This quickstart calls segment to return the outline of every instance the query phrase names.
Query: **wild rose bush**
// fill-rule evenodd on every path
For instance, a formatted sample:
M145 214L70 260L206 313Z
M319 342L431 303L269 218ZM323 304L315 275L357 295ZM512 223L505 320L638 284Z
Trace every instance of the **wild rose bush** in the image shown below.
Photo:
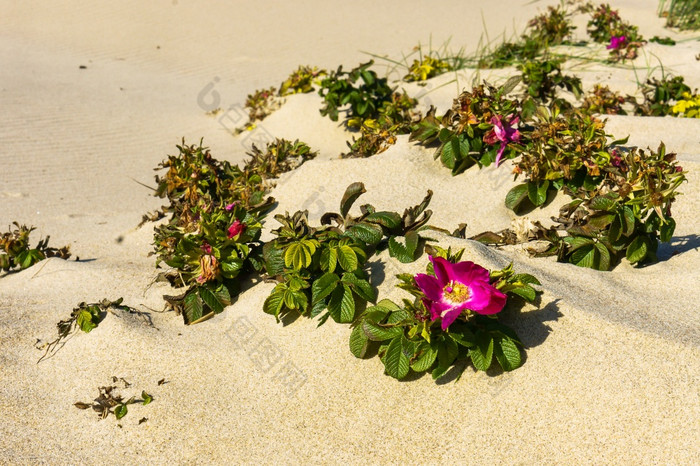
M442 116L436 116L434 107L414 126L410 139L424 145L438 144L434 158L439 158L444 166L452 170L452 174L456 175L474 165L487 166L493 163L499 164L505 158L509 158L514 154L511 143L520 141L520 134L515 126L519 123L519 101L505 97L517 84L519 79L515 78L499 88L485 84L473 88L471 92L465 91L454 100L452 107Z
M401 306L387 299L369 308L356 320L349 342L351 352L360 359L372 354L375 347L388 375L398 379L404 378L410 373L430 372L434 380L443 377L454 364L469 361L476 370L487 371L496 360L504 371L514 370L522 364L521 349L523 345L514 331L498 320L498 315L511 300L518 305L536 299L536 292L532 285L540 285L536 278L527 274L515 274L511 266L492 272L470 261L460 261L463 250L456 253L435 247L425 274L399 274L402 283L398 286L412 294L414 300L404 299Z

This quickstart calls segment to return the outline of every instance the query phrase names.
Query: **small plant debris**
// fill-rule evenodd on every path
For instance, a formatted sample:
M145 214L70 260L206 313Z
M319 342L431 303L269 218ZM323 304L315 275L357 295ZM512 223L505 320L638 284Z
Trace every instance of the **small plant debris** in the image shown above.
M86 333L88 333L98 326L108 311L112 308L123 310L143 317L152 326L148 314L122 304L124 298L120 298L114 301L104 299L98 303L92 303L88 304L84 302L80 303L78 307L74 308L69 318L61 321L57 323L58 332L58 336L55 340L38 347L38 349L45 349L45 354L36 362L38 363L57 352L59 344L63 346L65 339L79 329Z
M36 229L35 227L28 227L13 221L14 229L10 228L8 232L0 235L0 270L5 271L9 271L16 268L25 269L48 257L58 257L62 259L67 259L70 257L69 246L65 246L59 249L48 246L49 236L44 239L41 239L35 248L29 248L29 239L30 233Z
M92 408L98 415L99 419L104 419L112 413L118 421L128 414L128 405L140 403L145 406L153 401L153 397L143 389L140 400L133 396L126 400L122 395L118 393L120 389L130 388L133 385L121 377L112 376L112 385L104 386L98 388L98 395L93 401L88 403L79 401L73 404L79 409L84 410ZM138 422L141 424L149 419L144 417Z

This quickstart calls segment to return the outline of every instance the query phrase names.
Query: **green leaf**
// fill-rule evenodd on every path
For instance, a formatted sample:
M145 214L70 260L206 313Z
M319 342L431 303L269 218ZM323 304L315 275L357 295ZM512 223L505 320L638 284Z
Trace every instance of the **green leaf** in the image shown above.
M617 241L620 237L622 232L622 226L621 214L617 214L610 225L608 232L608 238L613 242Z
M352 295L352 291L346 284L341 287L336 287L331 296L328 306L328 310L335 321L341 323L350 323L354 319L355 309L354 299Z
M363 358L365 355L369 346L369 340L362 329L361 325L357 325L353 330L350 335L349 344L350 350L353 355L358 358Z
M384 356L383 360L387 374L397 379L402 379L409 373L409 358L403 353L402 342L403 337L400 336L393 339L390 343Z
M401 216L395 212L382 211L378 212L375 212L367 216L364 221L381 225L391 230L396 228L401 225Z
M368 281L361 279L357 277L352 273L347 273L343 275L342 281L350 286L353 291L361 298L366 301L373 302L376 300L376 293L374 289Z
M117 420L122 419L128 412L127 405L125 404L120 404L114 408L114 413Z
M596 256L596 250L593 244L588 245L580 248L573 252L570 259L572 263L576 265L581 267L594 268Z
M606 271L610 270L611 261L611 257L609 251L605 245L601 243L595 243L595 247L599 254L599 261L597 269L602 271Z
M383 231L378 225L366 223L360 223L350 227L346 233L346 235L359 240L365 243L374 245L380 242L383 237Z
M144 406L149 404L153 399L151 395L144 391L143 390L141 396L143 400L142 404L144 405Z
M403 333L402 327L383 327L368 319L362 321L361 327L367 338L373 341L386 341L395 338Z
M355 252L349 245L344 245L337 248L338 254L338 260L342 268L346 271L351 272L356 270L358 266L358 260L357 256Z
M660 240L663 242L667 242L671 240L676 226L676 221L672 218L668 218L665 223L660 226Z
M514 341L508 338L501 338L498 339L494 349L494 354L499 363L504 371L511 371L519 367L522 363L520 350Z
M93 315L89 310L85 309L81 309L78 314L77 319L77 325L83 332L88 333L93 329L97 327L97 324L92 321Z
M323 270L329 272L334 272L337 264L338 255L337 254L337 249L334 247L326 247L322 251L320 259L320 265Z
M235 278L239 273L242 268L243 264L243 260L237 258L226 262L221 262L222 270L222 275L226 278Z
M359 182L355 182L348 186L341 200L340 207L340 212L342 217L346 217L350 209L359 196L366 192L366 190L363 183Z
M316 304L331 294L336 287L340 279L335 273L328 272L313 282L312 289L312 304Z
M521 184L512 188L506 195L505 204L507 208L515 212L523 201L528 197L528 184Z
M266 299L263 306L263 311L268 314L278 317L281 310L284 304L284 292L276 291L269 295Z
M546 202L547 196L547 192L549 185L549 181L545 181L538 185L534 182L527 182L528 197L532 203L536 206L540 206Z
M206 285L199 288L199 295L207 306L216 314L221 313L227 305L231 302L229 293L226 287L222 284L212 291Z
M507 293L512 293L517 295L521 297L527 301L530 302L534 301L536 297L536 291L530 286L522 286L511 289Z
M203 317L203 304L202 300L198 294L196 288L195 288L186 294L184 301L184 309L183 316L186 324L190 325L189 324L198 320Z
M285 263L287 267L292 267L298 271L310 265L312 260L310 248L303 242L297 242L289 245L285 252Z
M437 346L438 354L438 364L431 374L434 380L443 376L449 369L456 359L459 353L459 349L457 344L452 338L445 338L439 342Z
M505 96L506 95L512 92L515 88L521 81L522 80L522 76L521 75L517 75L510 78L506 82L501 88L501 94Z
M397 240L395 236L390 237L388 244L390 256L395 258L404 263L410 263L415 260L414 253L409 252L407 247L402 244Z
M600 210L607 211L611 210L614 206L616 202L615 200L609 197L605 196L597 196L590 201L590 207L595 210Z
M576 236L569 236L562 239L569 245L569 252L573 252L585 246L593 244L593 240L589 238L582 237Z
M436 360L438 355L437 347L425 343L422 347L423 347L423 351L420 357L412 363L410 367L416 372L423 372L428 370L432 367Z
M647 256L648 251L649 241L647 237L641 236L637 236L629 245L626 252L626 256L629 262L633 264L638 262L642 260Z
M634 233L635 223L635 217L633 212L631 208L626 205L623 209L621 220L622 220L622 230L624 235L628 237Z
M488 333L480 333L477 337L477 345L474 347L469 349L469 354L473 364L477 370L486 371L491 366L493 354L494 342L493 338Z

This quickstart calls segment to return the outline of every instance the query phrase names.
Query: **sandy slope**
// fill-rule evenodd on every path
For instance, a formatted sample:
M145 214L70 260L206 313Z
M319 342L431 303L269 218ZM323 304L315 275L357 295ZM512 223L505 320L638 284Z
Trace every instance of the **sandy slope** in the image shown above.
M302 462L327 463L459 462L480 463L653 463L698 464L700 429L700 315L696 304L700 250L700 122L687 120L627 117L610 118L608 129L633 144L655 146L663 139L690 173L674 212L678 225L674 239L661 249L661 263L639 270L624 264L607 274L545 260L533 260L517 249L496 250L444 237L441 242L467 248L466 257L493 269L509 262L542 278L544 293L539 307L505 315L529 348L525 365L513 373L488 375L467 369L458 383L435 384L429 376L400 383L384 375L379 360L357 361L347 349L348 328L298 320L283 327L260 311L271 284L259 284L247 290L224 313L205 323L186 328L174 314L151 312L153 327L133 315L115 312L88 335L76 335L52 358L39 364L35 342L53 338L56 325L78 302L120 297L142 309L161 309L166 286L152 285L154 257L149 257L152 226L136 228L142 214L161 205L137 181L152 184L152 169L184 137L193 142L203 136L216 157L240 162L250 141L230 136L218 120L205 114L215 103L224 108L241 103L254 88L276 84L300 63L353 66L367 57L360 50L397 55L431 36L437 45L451 35L453 45L474 49L483 28L480 9L491 34L520 27L544 4L528 5L506 1L453 2L432 8L420 2L288 2L274 8L248 2L222 6L215 2L164 1L144 2L0 2L0 221L33 224L57 246L69 243L81 262L51 259L23 272L0 277L0 462L20 464ZM306 207L314 220L326 209L334 209L347 183L363 180L369 190L362 200L396 211L419 202L427 189L435 190L433 223L451 229L467 221L469 233L506 228L514 218L501 201L513 182L506 168L470 171L455 178L432 160L430 152L408 143L405 137L385 153L367 160L338 160L348 136L336 124L319 116L317 95L294 96L262 125L270 135L304 140L321 151L319 158L284 176L273 193L281 211ZM149 407L133 406L119 429L113 418L98 422L94 414L77 410L71 403L91 400L114 374L135 384L128 394L146 390L156 397ZM700 86L697 42L687 42L670 49L652 44L648 49L696 86ZM404 266L383 255L372 262L373 278L383 296L401 298L393 274L423 269L426 259ZM656 1L612 1L646 35L671 35L653 15ZM601 79L624 91L634 89L634 71L587 66L577 70L588 87ZM421 103L445 108L457 92L456 83L422 97ZM530 217L547 219L555 205ZM651 61L650 55L636 61L639 68ZM441 77L430 84L434 87L453 78ZM508 70L488 76L498 81Z

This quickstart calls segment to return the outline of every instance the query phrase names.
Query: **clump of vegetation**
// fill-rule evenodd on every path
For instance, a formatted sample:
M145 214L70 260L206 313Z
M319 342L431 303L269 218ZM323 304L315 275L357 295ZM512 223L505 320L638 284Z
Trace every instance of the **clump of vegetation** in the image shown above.
M314 91L314 85L319 85L323 77L327 75L326 71L316 67L306 66L300 66L296 71L292 72L288 78L280 85L279 96L285 96L298 93L309 93Z
M522 364L521 349L523 345L514 331L498 320L498 314L514 297L521 301L534 301L537 293L533 287L540 282L529 274L515 274L511 265L502 270L491 272L472 262L460 261L463 250L456 252L434 247L425 274L404 274L397 276L402 280L398 286L412 294L413 300L404 299L402 306L386 299L366 309L354 323L349 343L351 352L359 359L376 353L384 363L386 375L402 380L410 373L430 372L434 380L443 377L455 363L470 362L476 370L487 371L496 360L504 371L514 370ZM478 295L479 305L467 289Z
M280 107L281 103L277 96L276 89L274 86L267 89L256 90L253 94L248 95L246 100L244 106L249 112L249 124L264 120L269 115Z
M638 31L638 28L621 19L617 10L613 10L608 4L602 4L592 12L588 25L587 31L591 38L596 42L609 44L607 48L610 50L610 61L618 61L628 59L633 59L637 57L637 49L643 45L644 40Z
M667 18L666 27L674 27L683 30L696 30L700 29L700 0L661 0L659 6L659 15Z
M419 59L415 59L409 68L407 75L404 76L403 80L407 82L419 82L427 80L453 70L452 66L445 60L428 55Z
M527 88L526 91L529 97L528 101L523 103L525 118L529 117L534 111L538 104L545 104L554 105L560 108L570 108L571 104L561 98L557 98L556 92L557 88L565 89L579 98L582 92L581 81L578 77L563 74L561 70L562 58L554 58L526 61L517 66L522 73L522 79Z
M104 386L98 388L98 395L93 401L88 403L82 402L77 402L73 404L79 409L84 410L92 408L98 415L99 419L104 419L112 413L115 417L117 421L121 419L128 414L128 405L137 404L148 405L153 401L153 397L144 390L142 390L140 400L136 396L132 396L126 401L123 396L118 393L120 389L130 388L132 384L124 379L112 376L112 385ZM138 422L140 423L144 422L145 418ZM120 383L121 387L115 384Z
M593 189L580 188L570 193L575 199L561 209L560 217L556 219L558 225L551 229L546 238L552 245L536 255L557 255L559 260L599 270L610 270L625 256L631 264L646 264L655 262L658 243L670 241L676 225L671 215L671 205L678 194L677 189L686 180L685 174L675 160L675 154L667 153L662 143L657 151L633 149L625 152L614 150L610 153L611 163L603 171L598 185ZM555 230L566 231L566 236L559 236Z
M180 154L170 157L158 167L169 169L163 178L156 176L158 187L155 195L168 198L171 204L163 209L172 214L168 223L156 227L154 235L155 251L158 257L157 265L164 263L172 268L161 276L176 287L185 287L187 291L177 296L164 296L170 308L182 313L186 324L195 323L221 312L238 290L238 275L262 271L262 244L260 240L263 219L274 200L265 198L272 186L271 180L316 155L305 143L277 140L268 144L265 153L253 146L250 159L243 168L213 159L207 148L193 145L178 146Z
M543 204L547 201L549 192L560 190L566 184L574 191L583 186L594 186L601 175L601 171L611 163L611 159L605 152L608 142L608 136L604 130L604 122L592 116L576 110L562 113L556 106L551 111L544 107L540 107L532 121L532 130L524 133L522 143L513 145L514 154L519 156L514 171L517 176L524 175L528 178L525 183L515 186L506 196L506 206L516 212L526 211ZM613 144L623 142L616 140Z
M10 271L17 268L23 270L30 267L40 261L50 257L58 257L62 259L68 259L71 255L69 251L69 246L65 246L59 249L48 246L50 236L40 240L35 248L30 248L29 235L37 228L21 225L17 222L13 222L14 228L10 227L7 232L0 236L0 270L5 271Z
M514 78L499 88L486 84L474 87L471 92L465 91L454 100L452 107L441 117L436 116L434 107L419 122L415 124L410 139L425 145L438 144L435 155L455 175L476 164L481 167L500 162L502 158L510 158L512 154L512 144L519 140L520 134L515 127L519 121L519 101L505 97L519 83L519 78Z
M98 326L108 311L113 308L118 309L143 316L143 313L132 308L130 306L122 305L123 297L113 301L104 298L101 302L88 304L84 302L80 303L78 307L74 308L69 318L58 322L57 326L58 332L58 337L54 340L38 348L45 349L45 354L37 361L39 362L48 357L56 353L60 344L69 336L79 330L88 333Z
M521 62L534 60L551 46L569 43L575 28L571 22L571 14L561 6L549 6L546 13L537 16L529 21L527 30L518 41L512 42L508 41L504 42L491 52L486 54L479 59L478 68L501 68Z
M689 92L684 92L682 95L682 99L678 100L675 105L671 109L671 114L681 117L692 118L700 118L700 94L692 94Z
M653 78L648 79L646 83L641 86L641 92L643 96L643 100L640 104L635 101L635 107L634 114L644 116L664 116L672 113L673 102L683 100L684 94L691 93L691 88L685 84L682 76L665 76L661 79Z
M347 145L352 151L341 157L368 157L383 152L396 142L396 135L411 133L412 124L420 117L420 113L412 111L417 104L417 100L410 97L404 92L400 93L394 92L391 103L381 106L377 119L369 118L363 120L359 129L361 134L359 138L353 137L352 143L348 141Z
M344 157L366 157L384 151L394 143L398 134L407 134L415 116L413 110L417 104L416 100L408 96L405 92L399 93L389 86L387 78L379 78L375 72L369 69L373 64L373 60L355 68L349 72L344 72L341 66L322 81L319 93L324 99L324 106L320 111L322 115L326 115L334 121L338 121L339 111L347 105L347 116L344 120L348 128L360 130L361 136L348 145L352 151Z
M352 206L365 191L363 183L353 183L346 190L340 204L340 212L323 214L319 228L309 225L306 212L299 211L292 215L277 215L275 219L283 225L273 232L277 238L264 245L264 262L267 275L279 282L265 302L264 311L279 318L291 312L311 317L321 315L320 324L330 317L337 322L349 323L355 319L357 309L363 309L367 302L376 302L376 292L369 283L366 262L376 250L389 249L390 256L404 262L412 262L420 255L425 241L419 235L426 227L432 211L426 210L432 195L431 191L419 205L405 210L403 215L388 211L378 211L370 204L362 205L360 217L351 216L349 212Z
M580 107L581 111L591 114L614 114L627 115L623 106L629 99L612 90L607 86L596 84L593 89L586 94Z

